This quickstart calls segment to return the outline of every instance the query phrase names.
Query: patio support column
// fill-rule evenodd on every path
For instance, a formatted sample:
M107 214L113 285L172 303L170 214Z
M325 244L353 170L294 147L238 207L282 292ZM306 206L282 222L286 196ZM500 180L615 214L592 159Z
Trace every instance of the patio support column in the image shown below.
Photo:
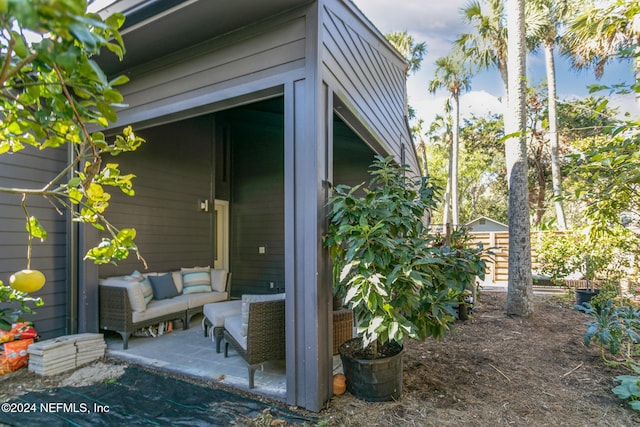
M331 288L328 264L328 252L323 248L322 237L325 227L327 184L331 177L331 133L329 129L331 104L328 87L320 81L318 54L318 40L317 3L310 7L307 17L307 63L306 78L285 85L285 273L287 300L287 403L304 407L318 412L331 395L330 383L332 371L330 332Z

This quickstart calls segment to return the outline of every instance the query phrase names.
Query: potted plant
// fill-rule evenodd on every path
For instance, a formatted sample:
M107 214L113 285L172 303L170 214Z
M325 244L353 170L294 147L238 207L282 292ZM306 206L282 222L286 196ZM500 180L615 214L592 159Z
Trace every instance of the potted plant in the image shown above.
M575 288L576 304L581 305L584 303L589 303L593 297L598 294L599 290L595 288L596 272L598 268L604 261L603 259L594 256L588 253L584 258L583 269L583 276L585 280L586 288Z
M425 178L408 178L409 168L397 165L392 158L377 157L370 169L371 179L367 187L363 184L353 187L338 185L329 200L329 228L325 243L332 257L334 274L334 292L354 313L357 325L358 337L343 343L339 349L347 382L347 390L360 399L372 401L397 399L402 392L402 358L404 337L423 339L427 337L442 338L456 317L455 309L468 283L457 279L457 274L483 275L485 262L477 262L480 258L468 257L449 247L433 245L434 239L429 236L423 222L427 212L436 206L436 187Z

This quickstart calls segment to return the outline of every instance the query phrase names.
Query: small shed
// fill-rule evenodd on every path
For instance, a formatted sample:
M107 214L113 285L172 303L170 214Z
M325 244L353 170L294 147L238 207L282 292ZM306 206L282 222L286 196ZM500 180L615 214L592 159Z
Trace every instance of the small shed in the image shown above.
M500 222L484 216L481 216L465 224L464 227L467 231L471 233L484 232L508 232L508 225L504 224Z

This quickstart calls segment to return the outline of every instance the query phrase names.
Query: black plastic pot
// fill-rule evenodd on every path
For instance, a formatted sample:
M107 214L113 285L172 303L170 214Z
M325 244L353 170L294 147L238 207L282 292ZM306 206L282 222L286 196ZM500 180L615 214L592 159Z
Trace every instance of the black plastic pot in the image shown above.
M576 303L577 305L581 305L586 302L586 303L590 303L591 299L599 293L599 290L597 289L592 290L588 289L575 289Z
M352 346L361 346L360 338L354 338L343 343L339 348L340 355L346 380L346 388L354 397L367 401L386 401L398 399L402 393L403 354L404 350L401 346L398 354L378 359L357 359L345 354L345 348Z

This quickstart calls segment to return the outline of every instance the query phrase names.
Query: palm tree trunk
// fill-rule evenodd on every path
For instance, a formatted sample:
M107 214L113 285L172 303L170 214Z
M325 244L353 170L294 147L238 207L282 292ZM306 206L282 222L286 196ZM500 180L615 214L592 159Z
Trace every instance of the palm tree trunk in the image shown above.
M420 136L420 143L418 144L418 148L421 154L422 166L422 177L428 177L429 173L428 165L427 161L426 144ZM430 229L431 225L432 215L432 210L428 209L424 220L426 229Z
M450 223L450 208L451 192L452 184L451 186L452 158L452 148L453 144L451 144L449 148L449 154L448 175L443 204L443 224L446 230L448 224Z
M428 176L429 174L429 170L427 160L426 143L421 138L419 146L421 153L422 162L423 168L423 176Z
M548 91L548 108L549 136L552 176L552 185L557 224L560 230L566 230L566 221L562 202L561 198L562 194L562 180L559 162L559 138L557 129L558 121L555 72L555 67L553 49L553 43L546 43L545 41L544 46Z
M454 102L453 122L452 131L452 140L450 169L451 185L451 196L452 218L453 229L455 230L459 225L459 207L458 184L458 173L459 151L459 124L460 120L459 97L459 93L453 94Z
M511 135L505 144L505 149L509 190L508 209L509 243L507 314L519 316L530 316L533 312L533 301L529 212L527 151L525 134L526 126L526 117L525 104L526 100L525 41L525 27L524 0L510 0L506 2L507 8L508 46L508 107L505 116L505 135Z

